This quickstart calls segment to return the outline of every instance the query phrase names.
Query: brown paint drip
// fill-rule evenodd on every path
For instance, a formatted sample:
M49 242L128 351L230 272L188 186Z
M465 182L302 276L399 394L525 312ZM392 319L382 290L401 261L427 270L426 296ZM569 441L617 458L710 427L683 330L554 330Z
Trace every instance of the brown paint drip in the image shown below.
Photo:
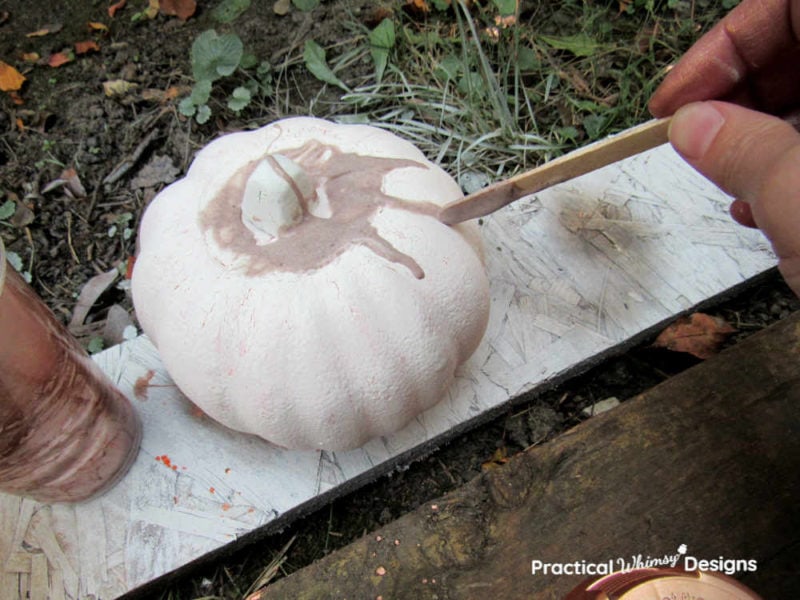
M424 272L414 259L398 250L382 237L371 223L371 218L383 208L395 208L436 217L441 208L434 204L407 201L387 195L381 190L384 176L394 169L412 167L427 169L424 164L413 160L373 157L344 152L337 147L310 140L301 147L280 152L301 166L317 188L323 188L332 212L330 218L320 218L310 213L308 208L317 198L300 198L304 217L300 223L280 231L276 239L265 245L257 245L251 232L242 222L241 206L247 181L261 159L255 160L240 168L200 215L201 228L212 233L218 246L250 259L245 272L254 277L269 271L299 272L314 270L330 263L353 245L362 245L386 260L405 266L418 279L424 278ZM299 197L299 190L295 183L287 179ZM276 169L282 176L287 177L282 169Z

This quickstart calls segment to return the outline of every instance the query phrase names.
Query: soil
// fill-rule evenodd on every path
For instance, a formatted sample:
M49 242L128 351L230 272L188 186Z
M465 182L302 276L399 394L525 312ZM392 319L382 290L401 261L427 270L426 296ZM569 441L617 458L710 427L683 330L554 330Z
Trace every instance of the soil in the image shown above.
M224 107L224 82L211 98L212 118L203 125L178 113L175 97L165 101L165 93L186 94L192 83L190 46L199 33L213 27L221 33L232 28L214 21L202 5L188 22L162 15L131 21L143 3L130 2L111 19L104 3L62 0L44 5L16 0L0 3L0 58L16 67L27 79L16 101L8 94L0 94L0 179L2 186L1 204L11 199L17 203L16 214L0 226L6 249L22 258L22 270L30 273L32 286L64 321L70 320L79 293L92 276L119 268L122 284L110 288L95 305L87 320L101 326L109 307L117 303L132 315L132 307L122 278L135 251L137 222L149 200L165 185L186 170L195 151L214 137L232 131L254 128L290 114L308 114L311 103L317 104L316 114L323 117L325 94L320 83L303 68L283 69L272 101L255 102L237 115ZM336 18L342 4L326 3L311 14L294 11L282 18L275 15L272 2L256 2L248 12L248 18L236 21L235 31L243 39L247 51L280 67L299 60L305 38L312 37L323 46L349 37L343 18ZM94 41L100 49L75 56L75 60L55 68L47 65L51 55L75 49L75 42ZM126 93L107 97L102 83L119 80L135 85ZM368 15L368 2L347 2L348 12ZM77 330L84 343L99 330L98 326ZM69 168L79 184L60 184ZM88 23L103 23L109 31L91 30ZM28 63L21 56L34 53L40 57Z
M301 65L303 41L311 36L323 46L352 38L343 11L368 24L377 4L369 1L325 2L313 14L294 11L280 18L273 11L273 2L255 2L235 29L249 52L269 60L276 69L274 96L252 104L238 115L225 108L223 99L212 99L213 117L203 126L179 113L175 98L164 98L170 89L187 90L191 85L190 46L200 31L231 29L212 20L205 2L188 22L162 15L133 21L130 17L147 2L130 2L111 20L105 2L55 0L47 4L7 0L0 3L0 58L18 68L28 79L15 100L10 94L0 93L0 206L9 199L17 203L16 214L0 224L0 233L7 249L22 258L22 270L30 273L32 286L65 322L71 320L79 293L93 276L117 268L120 276L94 303L86 321L89 325L75 331L86 343L101 330L112 305L121 307L135 320L124 276L135 250L137 222L150 199L165 185L186 170L195 151L216 136L231 131L257 127L289 114L327 115L337 95L330 95ZM549 439L585 418L583 409L611 396L623 401L694 364L698 360L644 345L613 358L543 394L527 399L486 425L464 435L425 459L359 490L258 543L214 564L196 567L168 590L177 598L211 594L234 598L231 581L251 582L285 543L297 536L282 570L291 571L463 483L512 454ZM707 308L738 328L728 344L799 309L800 303L774 272L733 298ZM57 68L47 65L50 56L85 40L94 40L99 48ZM113 97L105 96L103 83L114 79L136 84L130 91ZM89 22L106 24L109 31L90 31ZM40 58L26 63L22 53L37 53ZM353 64L352 76L372 66ZM43 35L29 35L43 29L52 31Z

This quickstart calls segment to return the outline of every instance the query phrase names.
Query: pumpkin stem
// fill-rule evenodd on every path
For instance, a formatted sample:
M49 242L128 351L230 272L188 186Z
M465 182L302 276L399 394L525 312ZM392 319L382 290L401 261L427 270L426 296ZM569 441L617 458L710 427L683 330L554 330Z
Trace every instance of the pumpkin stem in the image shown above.
M314 194L314 184L299 164L282 154L267 154L256 166L247 180L241 205L242 222L253 234L258 245L263 245L275 240L280 232L300 223L308 212L308 198Z

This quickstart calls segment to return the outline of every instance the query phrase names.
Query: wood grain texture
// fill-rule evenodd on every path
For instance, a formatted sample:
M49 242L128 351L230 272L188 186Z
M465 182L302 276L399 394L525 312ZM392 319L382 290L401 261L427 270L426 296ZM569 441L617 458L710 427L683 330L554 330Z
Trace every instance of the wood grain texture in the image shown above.
M678 548L685 543L687 556L705 560L756 560L756 571L739 569L738 578L764 598L795 598L800 587L800 513L797 509L800 484L800 314L796 315L604 414L587 421L553 441L527 451L459 488L267 588L260 599L316 600L381 597L394 599L479 598L488 593L497 598L559 600L588 576L533 572L532 561L553 564L612 563L615 570L653 559L678 556Z
M0 494L0 594L14 600L40 583L41 555L46 559L51 597L109 599L141 586L198 558L212 554L251 533L275 526L407 461L489 415L524 392L547 385L598 356L622 348L642 333L774 266L774 258L760 233L737 226L727 217L728 198L683 163L669 147L661 147L519 201L485 220L483 228L493 301L487 335L441 402L397 433L348 452L290 452L219 426L201 415L177 390L145 336L101 353L95 359L136 405L145 427L140 455L129 474L105 496L77 505L45 505Z

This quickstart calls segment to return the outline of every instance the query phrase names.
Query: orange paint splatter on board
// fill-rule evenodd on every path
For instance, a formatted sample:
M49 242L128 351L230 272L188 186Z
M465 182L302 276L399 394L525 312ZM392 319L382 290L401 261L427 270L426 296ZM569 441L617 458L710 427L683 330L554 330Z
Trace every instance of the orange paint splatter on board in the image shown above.
M224 472L226 473L224 474L230 474L231 470L230 468L226 468Z
M221 505L221 509L224 511L226 511L230 510L231 506L232 505L226 502Z
M160 455L155 457L155 461L162 463L166 467L174 471L177 471L178 467L175 463L174 465L168 455L164 454L165 455ZM185 471L185 467L181 467L184 469Z
M148 370L144 375L137 378L133 389L135 397L139 400L146 401L151 380L152 380L155 374L155 370Z
M209 492L212 494L216 493L215 492L215 488L213 486L209 488Z

